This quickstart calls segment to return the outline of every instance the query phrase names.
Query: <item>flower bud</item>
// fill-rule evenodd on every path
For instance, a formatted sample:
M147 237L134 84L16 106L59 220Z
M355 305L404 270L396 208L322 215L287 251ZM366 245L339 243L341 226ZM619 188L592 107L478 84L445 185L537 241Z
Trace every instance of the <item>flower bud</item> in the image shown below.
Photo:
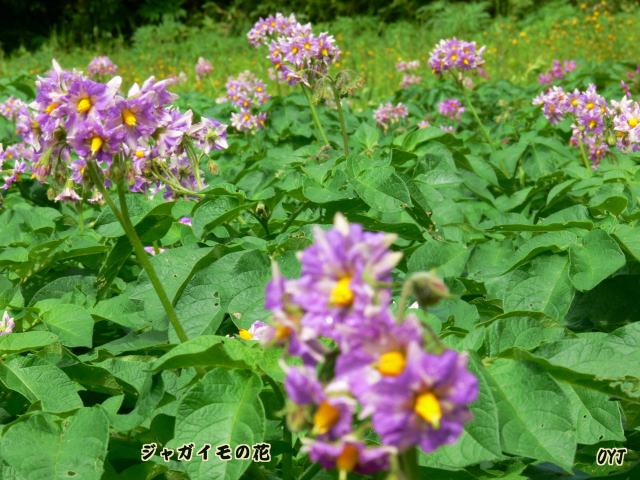
M265 205L263 202L259 202L256 207L255 209L255 213L259 216L265 218L267 217L267 210Z
M412 275L408 281L410 282L413 295L415 296L421 308L423 308L434 305L440 301L440 299L449 297L449 291L447 286L442 279L437 276L434 272L419 272Z
M213 175L218 175L219 173L219 167L217 163L213 160L210 159L208 162L208 168L209 172Z

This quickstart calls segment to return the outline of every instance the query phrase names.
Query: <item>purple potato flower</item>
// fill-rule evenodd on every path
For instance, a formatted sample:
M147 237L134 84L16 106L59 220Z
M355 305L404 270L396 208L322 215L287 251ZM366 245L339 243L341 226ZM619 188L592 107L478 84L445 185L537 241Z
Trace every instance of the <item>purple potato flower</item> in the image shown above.
M213 66L210 61L202 57L199 57L195 66L196 78L199 82L205 77L209 75L213 70Z
M385 447L368 447L363 442L352 436L345 436L340 441L332 443L318 440L305 443L303 450L309 453L310 459L327 469L335 469L339 471L341 479L345 479L347 473L353 472L364 475L369 475L381 471L388 470L390 465L390 455L395 452L393 448Z
M400 375L393 377L386 377L374 385L368 393L366 404L373 412L372 420L374 429L380 436L383 443L394 446L403 451L418 443L423 451L428 453L443 445L455 442L462 433L465 422L472 418L468 407L478 396L478 380L467 370L467 356L448 349L439 355L423 352L416 344L410 344L407 356L407 365Z
M12 333L15 327L15 323L14 318L10 315L8 311L5 310L0 321L0 336L5 335Z
M97 56L92 59L87 67L87 72L91 77L100 76L115 75L117 72L117 67L111 60L108 56Z
M462 114L465 110L461 103L458 99L454 98L450 98L444 100L439 103L438 107L439 113L449 119L454 120L460 120Z
M441 40L430 54L429 66L436 75L442 75L444 72L455 69L468 71L473 70L480 69L484 63L483 55L485 47L478 48L476 43L459 40L455 38Z

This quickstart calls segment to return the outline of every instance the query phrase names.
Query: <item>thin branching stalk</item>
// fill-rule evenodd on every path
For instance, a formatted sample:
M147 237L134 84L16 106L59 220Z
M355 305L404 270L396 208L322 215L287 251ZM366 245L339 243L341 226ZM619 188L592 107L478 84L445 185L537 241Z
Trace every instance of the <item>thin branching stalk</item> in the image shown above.
M140 264L147 274L156 293L180 341L185 342L188 338L179 320L171 302L153 266L150 261L141 241L130 219L125 197L125 188L123 182L119 181L117 187L120 209L115 203L111 197L109 192L104 185L104 180L99 172L97 164L93 160L88 162L88 168L89 174L94 184L98 189L123 228L133 248L137 258Z
M452 71L452 75L462 92L465 98L465 102L475 120L479 127L481 132L492 151L495 151L495 146L493 141L487 129L484 124L481 120L472 102L467 90L463 84L457 76Z
M399 456L399 462L400 468L403 474L403 478L407 480L418 480L420 479L418 463L417 456L417 450L415 447L406 451Z
M336 82L331 78L329 84L330 83L331 87L334 97L338 113L339 121L342 133L343 141L343 145L345 156L349 156L349 140L346 128L345 120L339 92L336 86Z
M589 161L585 151L584 144L580 138L578 138L579 148L581 155L582 160L589 174L591 174L592 170L592 168Z
M316 127L319 136L319 140L323 142L325 146L330 146L328 139L320 121L314 104L308 87L302 85L303 91L308 101L313 121Z

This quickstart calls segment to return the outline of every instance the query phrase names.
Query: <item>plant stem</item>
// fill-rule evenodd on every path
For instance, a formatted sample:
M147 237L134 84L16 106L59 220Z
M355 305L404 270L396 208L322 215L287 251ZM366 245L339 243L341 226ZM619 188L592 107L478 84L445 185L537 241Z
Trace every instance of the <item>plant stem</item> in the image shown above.
M490 136L488 131L478 115L477 111L474 106L466 89L461 81L456 77L455 73L452 72L452 76L462 91L465 98L465 102L472 114L491 150L495 152L495 146Z
M311 97L308 87L302 85L303 91L308 101L310 107L312 118L317 129L319 136L319 140L321 140L326 146L330 145L325 132L321 124Z
M76 205L77 210L78 214L78 220L79 232L83 234L84 228L84 223L83 206L83 202L81 199Z
M349 156L349 141L344 117L344 113L342 107L339 93L334 81L330 79L330 83L336 104L338 113L339 121L342 133L344 150L345 156Z
M495 150L495 147L491 138L488 131L479 117L477 112L474 106L466 89L462 85L465 101L471 112L488 144L492 150Z
M287 229L291 226L293 222L297 217L307 206L309 202L305 201L290 215L280 233L283 233L287 231Z
M319 472L321 468L319 464L315 463L311 465L305 470L300 478L300 480L309 480L313 478Z
M187 141L185 145L185 149L190 159L198 188L201 191L204 187L201 179L200 170L200 159L191 142L192 141Z
M586 154L582 140L578 138L579 145L579 149L581 153L581 157L585 166L590 175L592 171L592 170L591 166Z
M411 292L412 288L412 280L410 276L405 282L402 288L397 311L396 318L399 323L403 320L405 313L408 298Z
M188 338L182 326L163 286L158 276L145 251L141 241L130 219L125 196L124 186L122 182L118 182L117 188L120 207L119 210L105 186L95 161L88 161L88 170L93 182L100 192L123 228L128 238L141 265L147 274L158 297L180 341L185 342Z
M283 455L281 465L283 480L293 480L293 463L291 451L292 445L292 436L287 426L285 419L282 420L283 435L283 441L286 445L286 449ZM264 377L266 381L270 386L283 410L284 409L286 400L282 390L278 384L269 376L265 375Z
M419 480L419 474L417 456L417 449L414 447L401 454L399 458L400 467L405 479L408 480Z

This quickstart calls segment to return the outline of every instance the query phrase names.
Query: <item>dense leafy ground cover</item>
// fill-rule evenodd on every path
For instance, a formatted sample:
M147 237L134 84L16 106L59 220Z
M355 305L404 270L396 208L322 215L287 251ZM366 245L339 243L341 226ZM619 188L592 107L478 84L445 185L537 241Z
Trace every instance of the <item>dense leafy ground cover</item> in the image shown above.
M478 380L479 397L471 406L472 417L458 441L427 454L419 452L419 478L447 479L534 478L638 478L640 442L640 312L636 297L640 284L640 171L637 154L611 149L595 170L583 163L579 149L569 145L570 119L551 126L531 100L542 90L537 83L474 79L476 86L467 92L489 134L488 142L469 108L454 123L435 114L441 99L464 94L452 78L437 79L422 68L432 87L412 86L393 95L408 107L409 118L383 131L374 121L371 108L355 109L343 98L348 150L346 154L339 114L320 85L316 91L318 117L330 144L320 142L306 97L294 88L287 96L275 96L260 108L269 114L266 127L254 133L228 132L229 148L200 158L206 188L198 200L150 198L140 193L125 194L130 217L139 238L155 254L149 258L189 339L181 343L147 274L133 254L133 244L111 209L80 202L52 202L51 186L24 177L4 192L0 221L0 306L16 320L13 333L0 336L0 478L15 479L239 479L337 479L337 472L317 469L300 449L307 429L292 433L285 422L281 347L266 348L239 335L256 321L266 321L265 287L272 277L272 258L288 279L301 274L297 253L314 243L313 225L330 228L338 211L367 230L397 234L392 249L403 254L393 273L394 310L400 300L403 282L415 273L435 269L452 294L429 308L409 310L449 348L469 354L469 368ZM209 461L162 460L161 447L176 448L192 441L194 447L270 443L272 456L268 462L222 461L212 453ZM581 66L561 82L567 91L595 82L605 98L621 98L619 83L625 64L613 68ZM175 104L200 116L229 119L232 108L199 91L184 91ZM33 79L21 76L2 79L2 95L33 99ZM598 465L598 452L604 447L628 449L623 463ZM4 121L1 134L5 143L16 141L12 123ZM142 445L156 443L159 451L143 463ZM416 128L427 115L434 127ZM441 130L440 124L456 127L453 133Z

